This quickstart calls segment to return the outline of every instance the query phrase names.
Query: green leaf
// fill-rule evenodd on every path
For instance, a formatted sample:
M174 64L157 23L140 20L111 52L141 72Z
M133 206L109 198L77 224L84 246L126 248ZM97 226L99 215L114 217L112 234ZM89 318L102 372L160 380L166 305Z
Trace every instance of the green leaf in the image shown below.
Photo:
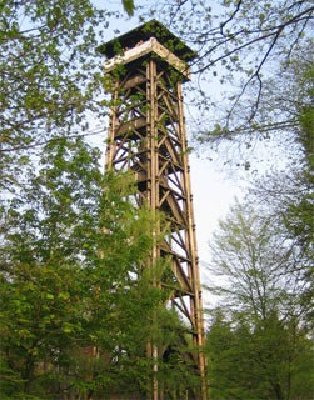
M122 3L125 11L126 11L129 16L133 16L134 14L134 8L135 8L134 4L134 0L122 0Z

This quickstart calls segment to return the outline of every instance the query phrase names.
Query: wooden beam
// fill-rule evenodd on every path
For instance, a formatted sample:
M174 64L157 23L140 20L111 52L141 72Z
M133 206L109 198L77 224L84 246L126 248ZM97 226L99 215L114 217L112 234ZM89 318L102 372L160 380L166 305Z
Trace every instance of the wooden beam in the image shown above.
M161 44L160 44L156 38L152 37L150 39L142 43L140 43L131 49L125 50L123 54L110 59L106 61L104 66L105 72L109 72L114 70L117 66L121 65L125 65L150 53L154 53L178 71L187 79L189 79L190 72L187 64L176 56L169 50Z

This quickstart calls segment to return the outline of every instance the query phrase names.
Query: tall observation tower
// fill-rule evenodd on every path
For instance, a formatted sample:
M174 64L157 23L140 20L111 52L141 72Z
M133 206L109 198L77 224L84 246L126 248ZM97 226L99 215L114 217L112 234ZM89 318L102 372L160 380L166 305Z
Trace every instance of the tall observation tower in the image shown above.
M111 83L112 107L111 105L108 144L106 154L106 168L121 171L133 170L135 174L137 185L136 201L138 205L148 204L152 211L162 210L169 225L169 231L166 235L163 243L154 245L151 257L152 264L163 256L170 260L174 281L170 302L187 326L192 341L199 350L195 353L184 355L191 359L201 378L201 386L196 393L184 393L184 399L206 399L205 374L205 361L202 349L204 341L204 327L193 209L193 198L191 192L189 166L182 91L182 84L189 79L189 63L197 55L177 37L157 21L149 21L143 25L102 45L99 49L107 58L105 65L105 72ZM166 396L156 380L150 395L151 400L166 400ZM163 356L163 350L151 344L147 348L147 356L157 360ZM161 288L165 284L160 282Z

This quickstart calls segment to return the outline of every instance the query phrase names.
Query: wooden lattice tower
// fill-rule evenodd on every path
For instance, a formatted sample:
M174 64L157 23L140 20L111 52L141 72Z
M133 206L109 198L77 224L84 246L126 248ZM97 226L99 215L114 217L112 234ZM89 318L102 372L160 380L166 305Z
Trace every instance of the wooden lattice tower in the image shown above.
M189 68L187 63L197 55L158 21L150 21L136 29L101 46L99 50L106 55L105 72L111 85L112 98L106 159L106 168L121 171L131 170L135 172L138 189L136 199L138 205L149 204L151 210L159 210L164 213L170 227L170 233L166 235L163 244L155 244L152 255L152 262L161 257L170 257L175 281L171 302L187 325L194 343L199 350L197 354L190 355L201 377L202 384L198 393L185 393L185 399L206 399L204 354L201 350L204 342L204 328L193 210L183 105L182 82L189 80ZM164 400L164 395L156 380L153 385L151 400ZM152 344L148 349L148 356L155 358L161 357L160 350Z

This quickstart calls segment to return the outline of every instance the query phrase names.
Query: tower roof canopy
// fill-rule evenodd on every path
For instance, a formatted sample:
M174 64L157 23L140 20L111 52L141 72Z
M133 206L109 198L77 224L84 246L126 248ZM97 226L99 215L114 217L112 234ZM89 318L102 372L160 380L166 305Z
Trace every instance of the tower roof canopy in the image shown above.
M197 57L197 53L186 45L181 39L172 33L161 23L155 20L151 20L136 28L99 46L97 49L100 53L105 55L107 58L111 58L121 53L125 48L134 48L139 42L148 40L152 37L155 37L160 43L182 60L187 62L192 60Z

